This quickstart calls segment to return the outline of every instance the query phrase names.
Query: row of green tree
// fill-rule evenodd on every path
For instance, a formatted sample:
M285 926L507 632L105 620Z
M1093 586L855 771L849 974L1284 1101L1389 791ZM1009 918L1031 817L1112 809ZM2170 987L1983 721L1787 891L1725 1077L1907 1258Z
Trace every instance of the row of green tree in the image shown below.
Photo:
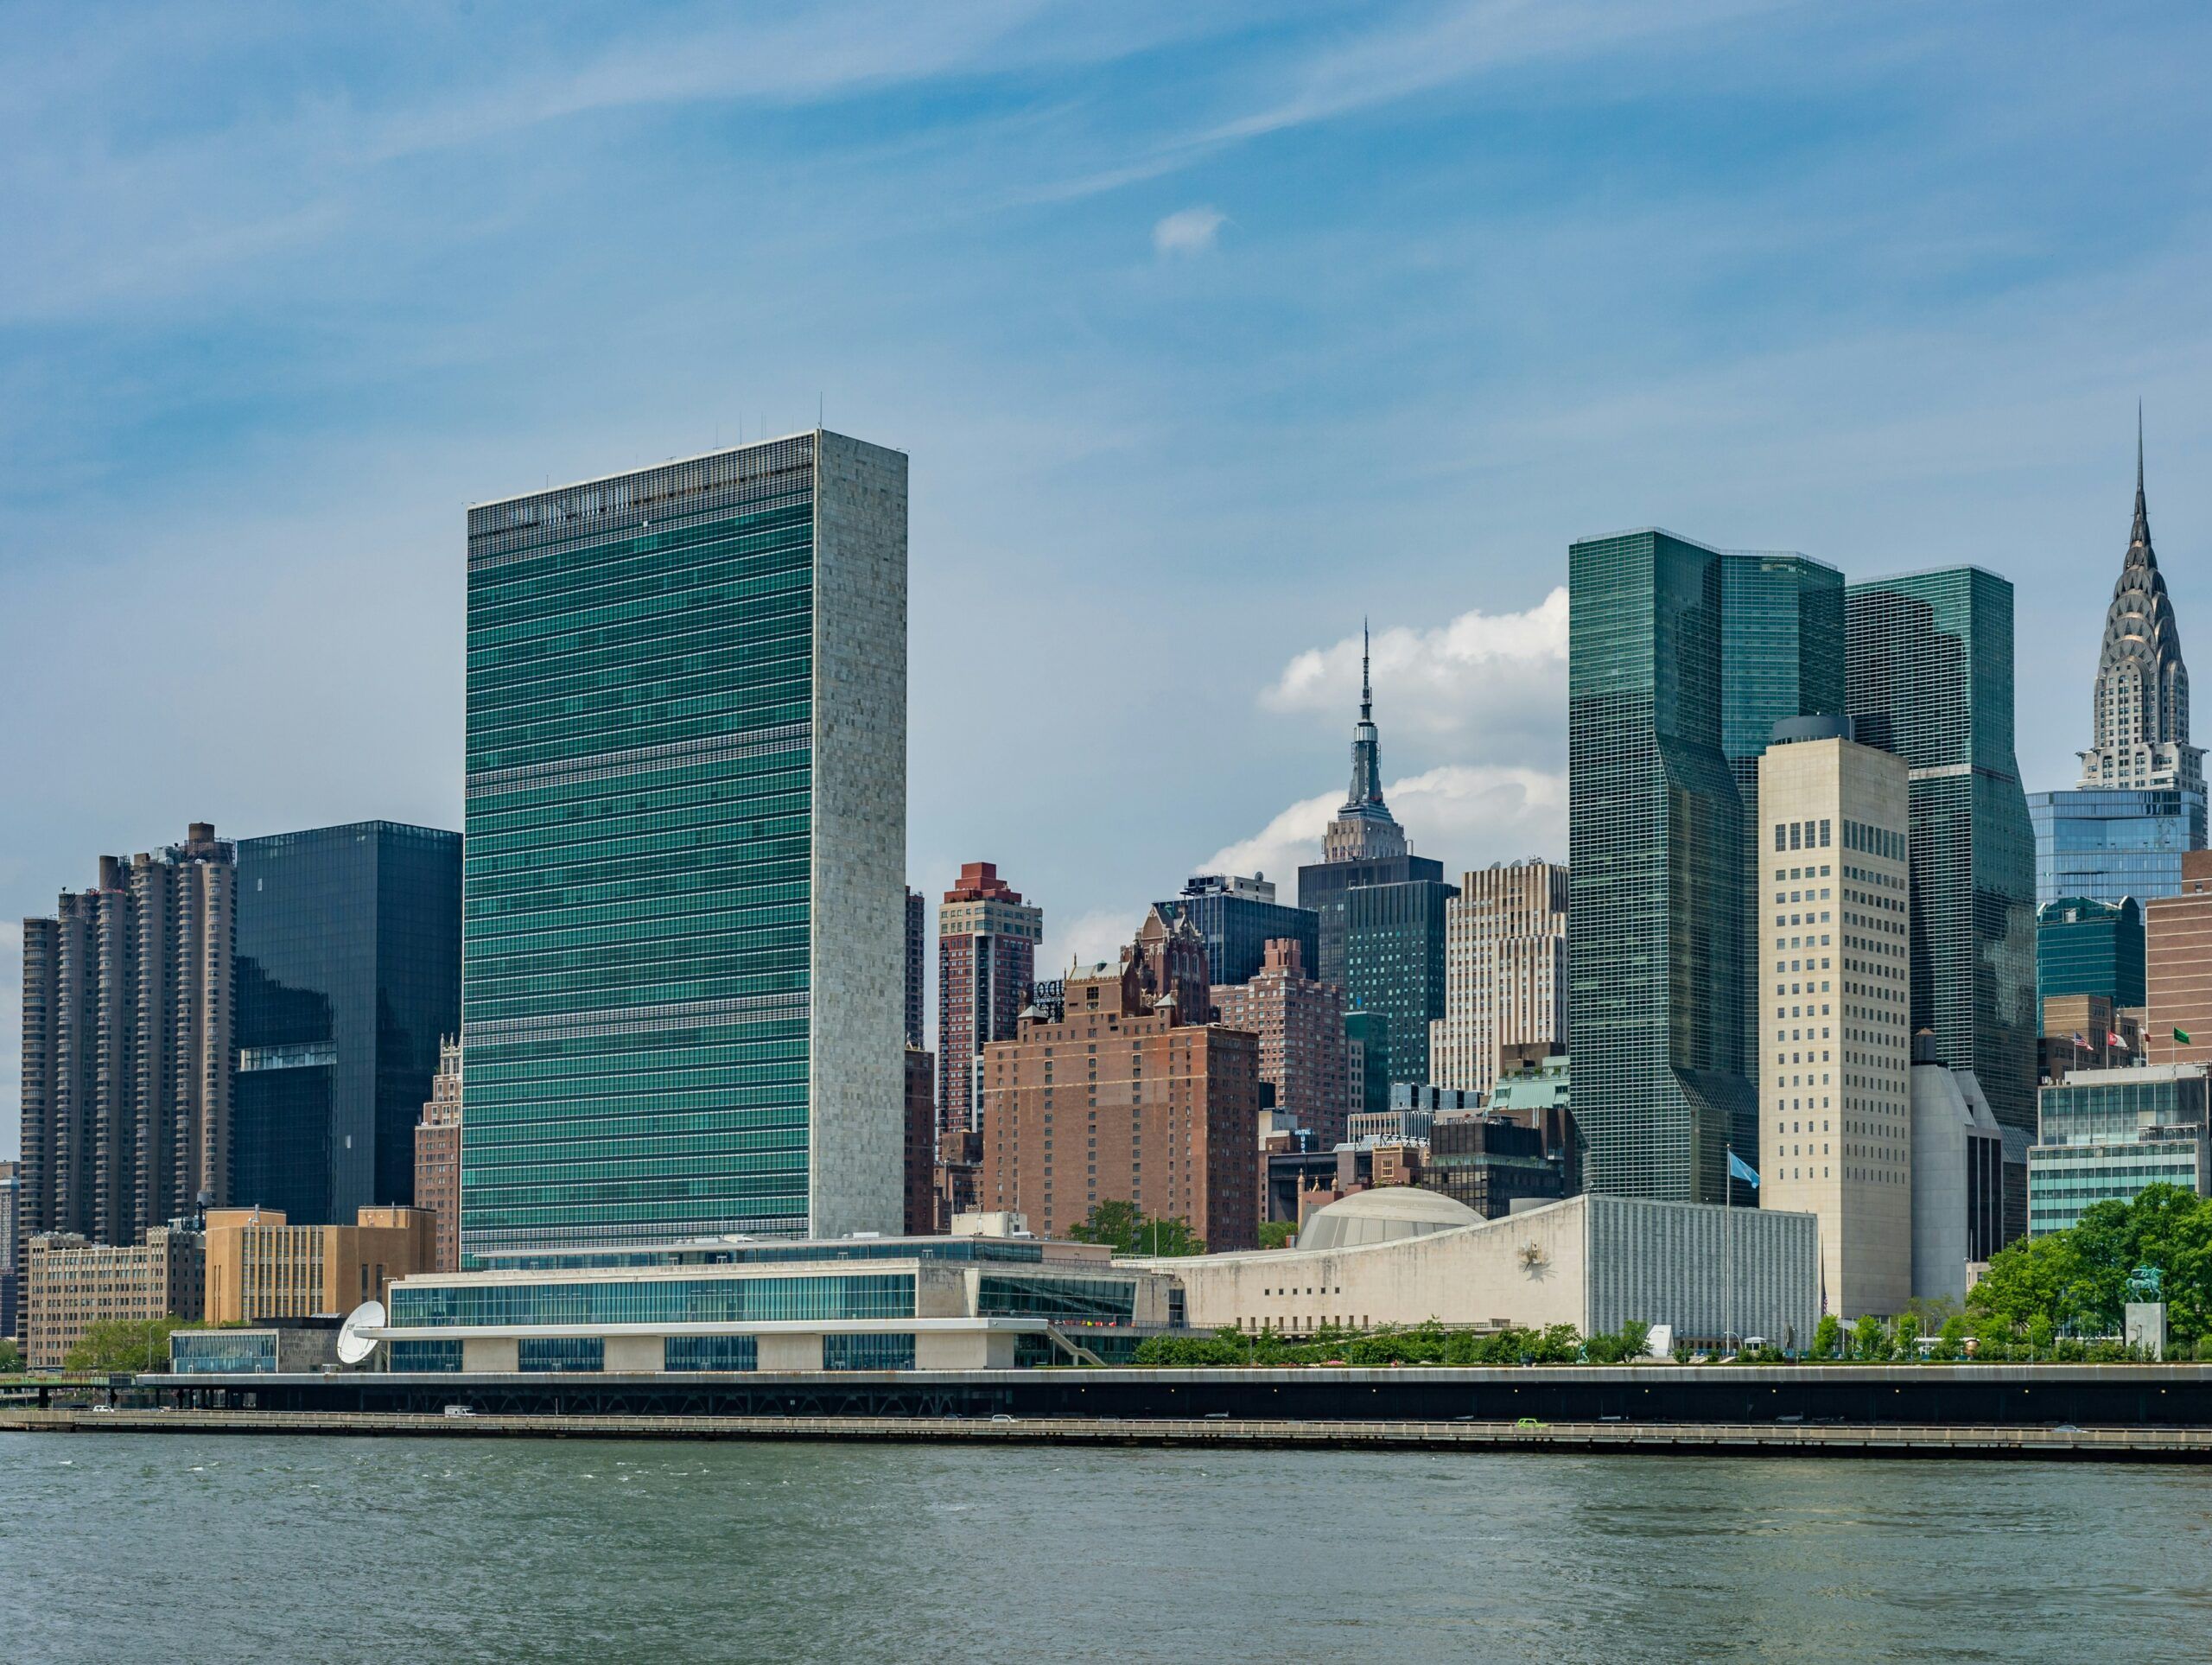
M63 1369L73 1374L112 1374L156 1371L167 1369L169 1336L176 1331L245 1327L238 1324L201 1320L186 1321L173 1315L144 1320L100 1320L89 1325L79 1340L65 1357Z
M1510 1328L1484 1332L1450 1329L1433 1321L1412 1328L1359 1331L1323 1326L1308 1339L1294 1341L1268 1330L1248 1332L1224 1328L1210 1336L1162 1336L1147 1338L1138 1346L1133 1362L1139 1365L1189 1368L1338 1363L1349 1365L1506 1365L1589 1363L1616 1363L1643 1355L1650 1326L1631 1322L1618 1331L1584 1338L1572 1324L1538 1329Z

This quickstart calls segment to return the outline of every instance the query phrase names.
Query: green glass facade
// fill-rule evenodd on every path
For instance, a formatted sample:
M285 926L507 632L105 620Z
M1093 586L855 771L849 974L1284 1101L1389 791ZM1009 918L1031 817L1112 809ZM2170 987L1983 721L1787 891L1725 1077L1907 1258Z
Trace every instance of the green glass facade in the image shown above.
M1583 1175L1587 1189L1661 1200L1713 1203L1723 1201L1727 1148L1756 1160L1758 1103L1744 1074L1745 871L1743 806L1723 744L1723 555L1662 531L1648 530L1578 543L1570 548L1570 917L1567 1031L1573 1037L1576 1116L1588 1145Z
M2102 1201L2129 1201L2152 1183L2172 1184L2202 1196L2212 1192L2212 1145L2208 1144L2208 1085L2201 1066L2187 1065L2078 1071L2040 1093L2038 1141L2029 1150L2028 1231L2033 1236L2072 1227L2087 1209Z
M2071 896L2046 904L2037 910L2035 932L2037 1001L2056 995L2082 994L2103 996L2118 1007L2143 1007L2146 1003L2146 939L2141 909L2132 897L2113 904Z
M1974 1071L1999 1125L2032 1136L2036 1123L2035 842L2014 752L2013 596L2009 581L1978 568L1952 568L1851 585L1847 594L1847 684L1859 740L1902 755L1910 767L1911 1026L1934 1033L1939 1061Z
M1426 1084L1429 1077L1429 1024L1444 1013L1446 904L1459 894L1457 887L1434 880L1358 886L1345 892L1345 978L1348 993L1361 1008L1383 1016L1388 1082Z
M1738 790L1745 817L1744 945L1743 1075L1755 1088L1758 1079L1758 1006L1757 912L1758 856L1756 840L1758 766L1777 722L1796 716L1840 715L1846 710L1845 582L1840 571L1798 553L1732 551L1722 556L1722 747Z
M791 1236L898 1228L900 1200L904 881L905 460L897 454L817 432L475 508L469 512L462 1203L463 1253L737 1232Z
M914 1317L916 1278L909 1273L768 1278L664 1279L562 1283L524 1281L486 1284L413 1286L396 1283L391 1289L391 1323L395 1327L562 1326L666 1323L729 1323L807 1321Z

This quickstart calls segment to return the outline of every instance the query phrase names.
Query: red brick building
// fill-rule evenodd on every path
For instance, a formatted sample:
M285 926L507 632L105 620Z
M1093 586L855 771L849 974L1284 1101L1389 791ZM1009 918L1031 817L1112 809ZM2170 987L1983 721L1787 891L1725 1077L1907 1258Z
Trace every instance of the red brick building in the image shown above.
M957 1134L971 1126L975 1100L974 1063L988 1044L1014 1036L1020 1014L1029 1001L1037 946L1041 938L1041 907L1024 904L1021 895L1000 879L993 862L963 863L958 882L945 893L938 914L939 975L938 1074L938 1128L941 1134Z
M415 1206L435 1215L435 1264L428 1269L442 1272L459 1270L460 1179L461 1151L461 1049L458 1039L442 1040L440 1067L432 1084L432 1095L415 1130L414 1176Z
M2150 1064L2212 1063L2212 851L2190 851L2182 854L2182 893L2152 899L2145 907L2147 969L2148 1023L2144 1040ZM2177 1040L2177 1031L2190 1037L2186 1042Z
M1274 1086L1274 1109L1314 1135L1320 1147L1330 1148L1344 1140L1351 1089L1344 1021L1346 996L1338 986L1315 982L1306 973L1300 944L1294 938L1268 941L1262 969L1243 985L1214 985L1210 996L1221 1025L1255 1034L1260 1039L1260 1079Z
M1254 1034L1222 1025L1185 1021L1182 1001L1149 992L1142 944L1124 951L1121 967L1071 974L1066 981L1065 1015L1025 1017L1015 1038L985 1048L980 1201L982 1209L1020 1211L1039 1236L1063 1236L1102 1202L1132 1201L1147 1217L1183 1217L1214 1252L1254 1248L1257 1242L1259 1040Z

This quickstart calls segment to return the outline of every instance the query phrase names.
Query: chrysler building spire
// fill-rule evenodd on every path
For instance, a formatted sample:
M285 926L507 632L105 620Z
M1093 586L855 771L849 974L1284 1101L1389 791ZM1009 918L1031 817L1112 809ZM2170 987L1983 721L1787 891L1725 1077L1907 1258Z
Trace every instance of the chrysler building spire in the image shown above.
M2136 789L2203 786L2202 750L2190 744L2188 681L2174 613L2152 546L2147 517L2140 410L2139 406L2138 479L2130 539L2108 609L2094 694L2093 747L2082 753L2082 786Z

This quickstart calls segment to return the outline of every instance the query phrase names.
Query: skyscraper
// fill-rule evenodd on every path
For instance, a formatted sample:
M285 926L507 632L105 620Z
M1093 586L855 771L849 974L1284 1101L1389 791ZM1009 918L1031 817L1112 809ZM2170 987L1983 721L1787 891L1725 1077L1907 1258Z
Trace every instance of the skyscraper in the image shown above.
M78 1233L97 1243L124 1246L143 1242L149 1230L228 1200L231 1164L232 963L236 900L234 850L208 823L192 823L185 842L130 859L101 856L96 888L60 897L55 918L23 921L22 1182L17 1231L22 1239L45 1232Z
M1716 1203L1724 1199L1726 1152L1757 1153L1757 1102L1744 1075L1745 855L1743 806L1723 744L1723 555L1661 531L1645 530L1576 543L1570 550L1570 735L1568 1033L1573 1037L1575 1115L1589 1146L1584 1172L1587 1189L1664 1200Z
M1426 1024L1440 1011L1442 905L1448 892L1440 861L1411 855L1408 839L1387 807L1380 780L1379 745L1363 629L1362 700L1351 749L1351 777L1347 798L1325 834L1323 861L1300 867L1299 906L1318 914L1317 978L1344 987L1358 1006L1376 1006L1362 990L1395 989L1386 1032L1368 1037L1368 1045L1383 1045L1386 1080L1425 1080L1427 1047ZM1427 886L1386 904L1372 899L1366 914L1377 933L1363 958L1363 980L1356 982L1351 963L1351 893L1363 887ZM1410 931L1409 920L1416 914L1433 925L1434 941ZM1404 966L1386 963L1394 944L1414 956ZM1437 972L1432 1006L1427 996L1432 961ZM1418 1036L1403 1027L1408 1020L1420 1023Z
M237 1000L232 1198L239 1205L276 1208L299 1225L348 1223L363 1208L413 1200L414 1129L439 1067L441 1040L460 1030L461 839L456 833L381 821L244 840L238 844Z
M976 1064L986 1044L1014 1036L1020 1013L1029 1001L1037 947L1041 939L1042 911L1000 878L994 862L963 863L958 881L944 893L938 916L939 1039L937 1087L940 1134L957 1134L974 1129L980 1103Z
M1759 865L1757 839L1759 761L1777 723L1803 716L1837 716L1846 710L1845 581L1840 571L1800 553L1727 552L1722 557L1722 744L1746 817L1744 918L1755 919L1758 904ZM1758 934L1748 928L1745 934L1743 1074L1755 1087L1759 1080Z
M1268 943L1265 966L1242 984L1215 983L1211 994L1220 1025L1259 1037L1259 1074L1274 1090L1274 1109L1315 1137L1320 1148L1332 1148L1344 1139L1351 1103L1344 990L1313 979L1305 975L1302 946L1294 938Z
M449 1271L460 1268L460 1183L462 1127L462 1077L461 1048L457 1039L442 1037L439 1066L414 1134L414 1204L435 1217L434 1270Z
M903 454L821 429L478 506L468 513L467 836L465 870L463 1252L732 1232L794 1236L898 1230L902 1219L902 904L905 811L906 461Z
M904 1024L906 1046L912 1050L924 1047L926 906L923 894L908 887L905 893L905 959Z
M1459 889L1438 880L1421 879L1394 883L1356 886L1345 891L1345 983L1350 998L1361 1008L1382 1014L1388 1020L1388 1072L1391 1083L1427 1084L1430 1079L1429 1041L1431 1025L1446 1010L1446 912Z
M2130 539L2107 613L2093 701L2093 740L2075 789L2032 794L2028 803L2036 836L2037 896L2043 904L2069 897L2114 904L2131 895L2140 903L2181 891L2181 854L2207 844L2207 794L2201 749L2190 742L2188 680L2172 607L2153 551L2148 523L2139 421L2138 476Z
M1445 935L1445 1010L1432 1025L1428 1080L1440 1086L1488 1093L1498 1077L1501 1046L1543 1043L1563 1051L1567 1039L1566 966L1568 876L1565 866L1532 860L1465 873L1456 899L1446 904Z
M1786 718L1761 759L1755 843L1762 877L1757 921L1764 1069L1760 1082L1761 1207L1809 1212L1818 1217L1826 1309L1845 1314L1900 1312L1913 1293L1911 1068L1908 961L1908 771L1901 758L1853 741L1847 717Z
M1934 1032L1937 1061L1975 1073L1999 1128L2031 1137L2035 1126L2037 1013L2034 989L2034 842L2013 751L2013 591L2005 579L1980 569L1961 566L1853 584L1847 590L1848 696L1859 740L1902 755L1910 770L1912 1028Z
M1212 982L1217 985L1244 983L1267 965L1270 944L1281 938L1298 942L1307 976L1318 963L1319 920L1310 910L1278 903L1275 886L1260 875L1204 874L1192 877L1179 897L1155 905L1167 918L1187 918L1204 937Z

